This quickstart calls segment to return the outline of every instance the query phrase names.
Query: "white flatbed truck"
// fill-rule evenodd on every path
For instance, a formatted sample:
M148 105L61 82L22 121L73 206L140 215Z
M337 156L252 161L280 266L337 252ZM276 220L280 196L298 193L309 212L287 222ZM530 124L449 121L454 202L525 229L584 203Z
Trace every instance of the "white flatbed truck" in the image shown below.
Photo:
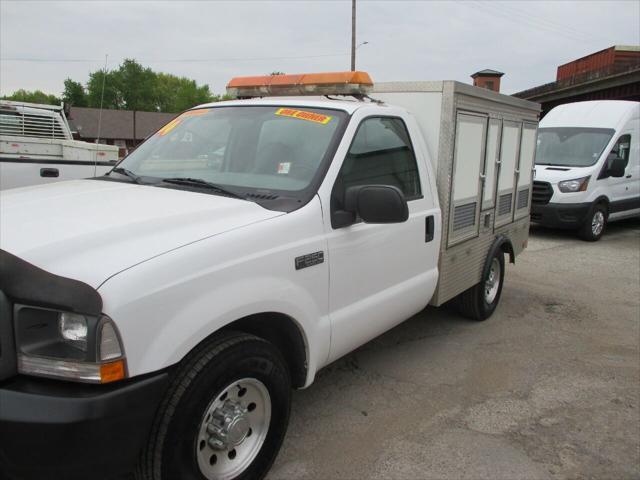
M118 159L118 148L111 145L97 144L74 140L64 113L64 107L0 100L0 190L18 187L99 176L103 175L113 168Z
M109 478L135 469L139 479L244 479L264 477L276 457L287 428L291 389L310 386L318 370L432 304L437 306L454 299L465 316L482 321L494 313L501 295L506 257L513 263L527 242L538 105L452 81L375 84L361 71L334 74L239 78L229 83L229 91L240 97L264 96L205 105L189 110L165 126L104 177L8 191L0 193L0 467L14 478ZM283 97L292 94L325 94L329 97Z

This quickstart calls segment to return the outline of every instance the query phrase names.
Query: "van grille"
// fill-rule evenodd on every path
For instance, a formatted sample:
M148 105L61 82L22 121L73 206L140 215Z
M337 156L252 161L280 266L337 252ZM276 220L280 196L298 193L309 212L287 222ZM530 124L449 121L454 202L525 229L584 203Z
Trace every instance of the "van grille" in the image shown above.
M464 205L461 205L454 208L453 232L467 227L473 226L475 222L476 206L476 202L475 202Z
M532 205L543 205L548 204L553 194L553 190L551 186L548 182L535 181L533 182L532 199Z
M498 216L506 215L506 214L510 213L511 209L512 199L512 193L505 194L500 196L498 206Z

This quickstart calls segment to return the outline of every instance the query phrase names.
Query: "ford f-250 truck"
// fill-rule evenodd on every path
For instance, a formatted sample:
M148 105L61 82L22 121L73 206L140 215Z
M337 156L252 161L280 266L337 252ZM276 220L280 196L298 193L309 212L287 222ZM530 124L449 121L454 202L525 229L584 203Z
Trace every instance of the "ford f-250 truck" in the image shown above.
M506 256L512 263L527 244L532 174L539 105L451 81L373 84L364 72L232 79L228 89L240 99L190 109L158 131L106 176L1 192L0 206L0 465L10 479L105 479L134 469L140 479L260 479L273 463L287 429L291 389L310 386L318 370L425 308L452 300L471 319L484 320L497 308L503 285Z

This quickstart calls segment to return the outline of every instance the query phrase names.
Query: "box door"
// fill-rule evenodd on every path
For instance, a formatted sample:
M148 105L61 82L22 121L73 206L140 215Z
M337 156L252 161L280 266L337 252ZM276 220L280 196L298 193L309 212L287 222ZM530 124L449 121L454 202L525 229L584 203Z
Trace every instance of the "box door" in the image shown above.
M451 195L448 240L449 246L478 235L478 222L480 210L481 174L484 163L487 117L473 114L459 113L457 117L453 172L451 182Z
M490 118L487 134L486 155L484 174L483 181L484 179L482 202L482 211L494 208L495 204L496 183L499 163L500 132L502 123L500 119Z
M511 121L504 121L503 126L501 142L500 163L498 178L497 201L495 227L511 223L513 218L514 196L516 181L516 169L518 160L521 132L521 124Z
M533 169L533 165L535 154L537 128L535 124L524 123L523 125L519 159L519 166L517 172L517 191L515 205L515 219L523 218L529 215Z

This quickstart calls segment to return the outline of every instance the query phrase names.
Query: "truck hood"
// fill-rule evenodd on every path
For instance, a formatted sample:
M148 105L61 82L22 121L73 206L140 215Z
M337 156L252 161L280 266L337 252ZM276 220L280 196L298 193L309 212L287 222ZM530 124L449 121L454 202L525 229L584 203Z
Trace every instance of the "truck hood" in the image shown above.
M535 165L535 173L534 180L546 182L553 184L566 180L570 180L584 177L588 175L594 175L594 171L595 165L587 167L571 167L547 165Z
M217 195L126 183L92 180L76 180L45 185L0 191L0 248L52 273L82 281L97 288L108 278L132 266L187 244L284 214L268 210L252 202Z

